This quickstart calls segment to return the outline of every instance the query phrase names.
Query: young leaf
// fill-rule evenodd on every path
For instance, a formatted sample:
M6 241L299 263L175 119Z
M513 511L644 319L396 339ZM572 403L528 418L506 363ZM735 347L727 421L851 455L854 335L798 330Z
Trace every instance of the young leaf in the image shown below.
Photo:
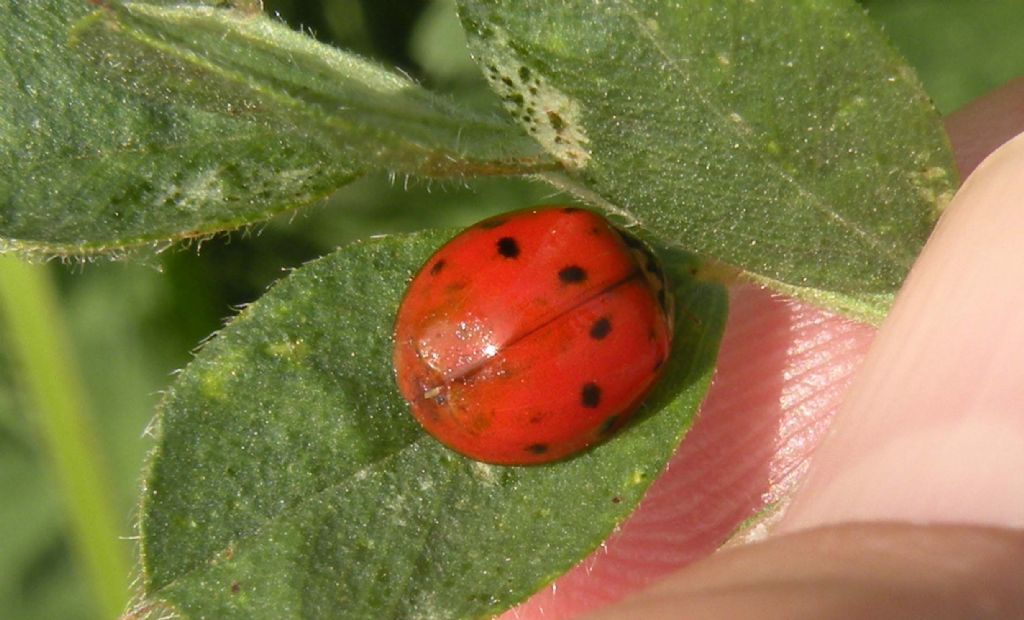
M134 3L40 0L11 4L0 13L0 123L0 249L38 254L89 254L164 243L236 228L315 201L368 171L382 169L428 175L504 173L550 168L552 163L507 122L472 114L431 95L405 78L317 42L253 11L184 4L162 6Z
M573 173L554 182L639 223L670 245L686 248L738 268L748 276L836 309L878 321L923 243L956 182L952 159L939 119L913 74L854 3L844 0L721 3L630 0L548 2L544 0L459 0L461 16L476 57L493 87L528 131Z
M677 304L682 307L675 347L664 378L637 419L609 441L568 461L537 467L498 467L467 460L443 447L418 427L394 386L390 361L392 318L408 277L445 237L437 232L372 240L346 248L293 272L209 342L171 388L160 413L160 436L147 482L141 523L145 597L142 607L169 605L187 617L254 618L342 617L346 618L479 617L511 606L585 556L628 514L663 466L690 422L708 384L725 313L726 296L719 285L696 282L686 274L693 259L675 257L680 273Z
M115 80L101 80L81 52L67 44L69 26L92 10L86 2L42 1L9 4L0 14L0 80L5 86L0 91L0 151L5 160L0 177L0 250L14 249L41 254L92 253L198 235L237 226L313 200L361 173L364 167L332 157L335 149L320 135L299 129L279 132L264 124L200 111L156 105L134 96Z
M71 32L73 41L117 76L129 80L135 90L146 93L151 99L227 115L260 118L299 125L333 136L341 153L380 167L407 173L436 176L527 172L536 169L550 169L554 166L516 128L503 119L477 115L417 86L407 77L321 43L259 14L196 6L161 7L139 2L111 3L106 11L99 11Z

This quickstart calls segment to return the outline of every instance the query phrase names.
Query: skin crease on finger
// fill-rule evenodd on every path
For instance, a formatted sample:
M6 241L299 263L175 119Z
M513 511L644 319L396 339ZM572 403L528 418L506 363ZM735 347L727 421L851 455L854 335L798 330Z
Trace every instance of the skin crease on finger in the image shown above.
M593 556L502 619L571 618L620 599L658 580L665 583L606 609L601 618L747 617L737 608L727 615L716 603L703 611L718 609L718 615L702 616L694 606L681 616L680 599L670 593L678 587L689 602L728 602L728 586L720 581L704 600L693 572L703 570L713 559L738 557L741 567L728 571L749 596L753 582L742 566L760 561L781 570L790 562L800 563L799 555L783 546L747 545L733 548L679 571L719 547L738 524L765 503L785 498L807 470L807 459L826 430L873 338L874 330L755 289L741 288L732 292L729 321L714 382L695 426L665 473L653 486L637 511ZM1005 486L1024 478L991 470L978 481L969 479L964 450L947 445L934 456L955 483L946 500L961 512L945 513L947 505L935 504L944 514L916 518L907 514L864 514L864 505L845 515L835 497L816 509L814 499L801 499L815 483L828 488L828 476L815 464L815 481L805 484L781 531L858 518L909 518L915 521L962 521L968 508L976 512L974 523L1012 524L1022 492L1009 488L1003 501L984 501L964 508L953 493L993 479ZM1024 79L1019 79L951 115L946 121L962 175L966 177L986 154L1024 128ZM829 597L802 595L799 586L770 581L757 590L767 596L774 584L792 596L778 609L791 615L765 616L766 599L748 598L753 617L861 617L852 606L845 615L822 614ZM920 491L931 472L919 460L915 469L903 458L896 467L862 481L869 490L899 471L913 501L894 504L906 508L922 504ZM983 564L984 549L1003 548L978 542L991 537L1014 537L1004 532L963 528L943 540L959 558L965 553L957 545L981 549L976 564ZM1004 435L985 445L985 429L973 429L975 450L989 457L987 468L1001 468L990 448L1001 445L1008 459L1024 450ZM876 526L846 526L846 539L871 550ZM920 617L1024 617L1019 608L1010 614L994 603L990 613L957 614L956 606L944 606L950 614ZM1024 576L1024 557L1017 545L1016 570L1001 571L1018 585ZM912 544L904 567L916 574L930 569L928 557L915 566ZM1014 292L996 267L990 284L1003 293ZM813 529L791 535L810 541L832 534L829 530ZM851 417L854 432L863 414L846 406L841 415ZM888 438L892 425L891 416L872 431ZM844 445L836 429L821 452L830 444ZM869 504L884 506L889 500L877 496ZM1024 162L1004 164L1024 172ZM996 592L999 579L984 580ZM931 429L926 420L917 425L927 433ZM893 541L887 547L898 554L901 548ZM659 602L669 615L657 616ZM933 596L906 599L924 603ZM813 607L800 613L801 601ZM1001 230L1014 231L1002 219ZM985 212L982 220L1000 216ZM945 325L936 335L950 334ZM924 536L945 534L932 529ZM912 531L903 538L915 543ZM897 305L905 305L906 290ZM889 591L889 600L901 598Z

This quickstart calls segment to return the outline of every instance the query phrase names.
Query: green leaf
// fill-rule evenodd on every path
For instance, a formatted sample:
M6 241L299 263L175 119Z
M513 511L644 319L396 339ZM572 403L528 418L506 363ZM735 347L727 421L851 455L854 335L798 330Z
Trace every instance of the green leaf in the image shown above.
M7 4L0 14L0 78L5 86L0 91L0 154L5 160L0 172L0 251L12 249L41 254L95 253L189 237L233 227L318 198L360 173L360 169L332 157L334 148L321 136L298 130L287 132L265 124L198 111L156 105L132 95L122 84L101 80L81 52L67 45L69 26L89 11L87 2L41 1Z
M562 161L572 174L551 180L596 205L617 211L671 245L694 251L740 270L747 277L867 319L880 320L956 183L951 154L939 119L912 73L856 5L844 0L721 3L642 0L611 0L598 4L582 0L459 0L461 16L480 66L509 109L546 150Z
M159 7L129 1L96 13L71 34L76 43L151 98L228 115L262 117L303 125L332 134L342 155L396 171L437 176L523 172L552 167L514 126L501 119L478 116L417 86L407 77L321 43L259 14L205 7Z
M36 254L88 254L170 242L236 228L319 199L368 171L386 169L397 173L443 176L521 172L552 168L552 162L505 120L472 114L430 94L406 78L320 43L257 13L198 5L162 6L107 2L98 10L83 2L39 0L28 3L9 3L0 13L0 158L0 251L13 249Z
M353 245L295 271L244 312L204 348L174 384L160 412L160 436L146 484L141 525L146 606L171 606L187 617L254 618L342 617L346 618L479 617L511 606L585 556L628 514L665 463L691 420L708 384L725 313L726 297L721 285L699 283L688 276L694 259L676 254L667 264L677 266L680 317L675 347L664 378L635 422L610 441L565 462L539 467L496 467L464 459L427 436L416 424L394 386L390 361L392 318L409 276L447 235L435 232L378 239Z

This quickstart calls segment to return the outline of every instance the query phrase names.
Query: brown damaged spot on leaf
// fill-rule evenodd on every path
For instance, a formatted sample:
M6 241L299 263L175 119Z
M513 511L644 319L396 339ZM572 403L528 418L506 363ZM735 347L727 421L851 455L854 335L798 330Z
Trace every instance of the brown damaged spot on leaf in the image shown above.
M567 169L578 170L584 168L590 160L589 141L581 122L581 112L578 103L554 87L541 76L538 71L532 70L520 59L512 55L507 45L486 46L483 59L485 78L500 97L506 109L527 131L536 140ZM494 27L483 33L477 33L482 37L503 40L505 35Z

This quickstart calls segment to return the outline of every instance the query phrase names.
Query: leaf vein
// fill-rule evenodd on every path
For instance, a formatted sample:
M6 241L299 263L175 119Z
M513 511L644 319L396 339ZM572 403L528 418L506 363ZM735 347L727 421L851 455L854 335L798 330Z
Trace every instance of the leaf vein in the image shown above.
M701 103L711 112L711 116L719 127L730 133L749 146L752 142L734 124L729 122L728 115L707 93L699 84L690 83L686 73L657 32L645 21L639 8L631 0L620 0L622 6L629 17L633 20L640 32L669 66L673 68L687 84L689 89ZM898 265L905 266L912 262L913 257L901 252L897 253L891 245L885 243L870 231L862 228L847 219L818 195L810 191L772 160L759 156L761 162L775 171L779 177L788 183L805 199L807 204L821 212L858 237ZM751 148L749 152L754 155L755 150Z

